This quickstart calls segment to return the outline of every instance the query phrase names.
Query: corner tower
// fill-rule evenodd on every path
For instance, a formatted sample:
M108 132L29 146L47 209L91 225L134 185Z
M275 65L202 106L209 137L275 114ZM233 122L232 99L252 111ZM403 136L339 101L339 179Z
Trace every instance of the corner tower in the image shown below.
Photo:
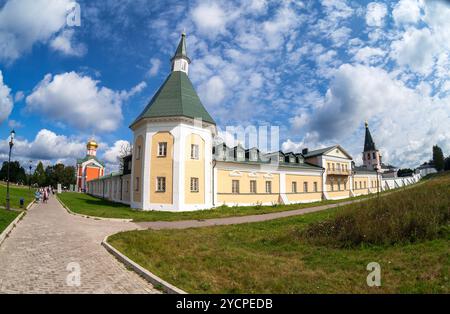
M363 163L366 168L370 170L376 170L381 171L382 157L376 147L372 137L368 126L368 122L366 120L365 125L365 138L363 156Z
M216 132L216 124L201 102L188 76L189 65L191 61L187 55L186 44L186 35L183 33L174 55L171 59L171 72L142 112L130 126L134 136L131 191L131 207L146 210L164 210L179 211L203 209L212 207L212 139Z

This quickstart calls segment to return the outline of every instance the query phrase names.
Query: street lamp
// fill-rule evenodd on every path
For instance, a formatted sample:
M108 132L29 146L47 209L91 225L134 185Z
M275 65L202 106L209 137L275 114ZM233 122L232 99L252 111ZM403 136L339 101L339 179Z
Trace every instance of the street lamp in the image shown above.
M10 134L9 151L9 155L7 171L7 183L6 202L6 209L9 210L10 210L10 196L9 192L10 174L10 170L11 154L14 143L15 132L13 129Z
M377 197L379 197L380 193L380 189L379 174L380 174L379 171L379 166L377 165L373 168L376 170L377 178Z
M31 177L32 173L31 175L32 167L32 160L29 160L29 188L31 191Z

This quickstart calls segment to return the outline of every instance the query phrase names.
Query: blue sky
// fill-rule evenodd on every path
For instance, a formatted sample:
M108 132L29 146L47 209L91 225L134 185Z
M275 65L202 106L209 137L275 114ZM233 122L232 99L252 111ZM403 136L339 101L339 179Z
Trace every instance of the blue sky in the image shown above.
M402 0L398 1L345 1L341 0L299 1L78 1L81 15L81 26L67 25L69 0L0 1L0 140L0 159L6 158L8 132L15 127L18 136L15 155L19 160L39 159L49 163L60 161L70 164L85 154L85 142L92 135L101 143L99 154L113 170L121 146L133 137L128 126L144 107L170 71L170 58L178 44L180 33L186 29L188 52L192 60L189 75L203 102L222 130L227 126L275 125L280 127L280 144L285 151L317 148L338 143L348 150L359 164L363 143L364 121L368 120L375 141L388 164L413 167L431 158L431 145L438 144L450 155L450 56L450 4L445 1Z

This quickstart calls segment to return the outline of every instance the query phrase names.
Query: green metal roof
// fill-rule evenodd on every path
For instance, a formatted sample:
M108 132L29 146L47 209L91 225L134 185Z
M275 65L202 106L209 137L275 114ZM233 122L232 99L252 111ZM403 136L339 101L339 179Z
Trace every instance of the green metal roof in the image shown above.
M211 123L215 125L215 122L206 110L199 98L191 82L186 73L179 71L175 71L170 73L170 74L143 111L132 124L133 125L143 118L168 117L173 116L183 116L191 118L201 118L203 121Z
M186 42L186 38L185 40L186 35L187 34L183 33L181 39L174 55L171 60L173 60L176 58L185 58L190 64L190 60L187 55Z
M77 164L80 164L92 159L96 161L103 166L105 166L105 164L101 161L95 157L93 156L87 156L81 159L77 159Z

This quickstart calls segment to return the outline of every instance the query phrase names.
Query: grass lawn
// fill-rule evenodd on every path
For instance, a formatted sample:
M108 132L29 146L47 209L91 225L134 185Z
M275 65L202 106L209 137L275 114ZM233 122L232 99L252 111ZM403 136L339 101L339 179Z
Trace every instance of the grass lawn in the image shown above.
M20 199L24 197L24 201L25 207L31 202L33 202L35 189L31 189L31 190L27 187L21 187L13 185L10 185L10 204L12 208L16 208L19 209L20 207ZM0 184L0 207L2 207L6 206L6 185L2 184Z
M139 264L148 269L165 280L191 293L450 293L449 271L450 267L450 234L448 226L448 216L439 235L434 238L412 242L407 241L387 244L370 244L363 242L358 245L346 248L332 245L315 243L301 236L303 230L320 222L334 221L337 215L356 204L314 213L265 222L230 226L222 226L181 230L141 231L123 232L110 237L108 242ZM450 175L447 174L442 184L437 184L433 178L422 185L385 196L390 202L386 202L392 208L401 208L416 205L417 197L424 197L416 189L427 187L432 208L436 197L449 197L441 193L443 184L450 188ZM381 287L367 287L366 278L369 273L365 268L369 262L378 262L381 266ZM375 199L366 202L376 204ZM447 216L450 203L447 203ZM418 212L422 209L414 207ZM375 220L373 228L377 228ZM443 203L439 200L438 207Z
M131 209L128 205L113 202L85 194L72 192L66 192L58 195L61 201L72 211L76 213L97 217L110 218L132 219L135 221L164 221L191 220L230 217L270 213L298 209L342 202L357 199L370 197L368 196L361 196L339 200L329 200L311 203L283 205L263 206L236 206L230 207L226 206L222 206L211 209L188 212L148 211L140 211Z
M17 211L8 211L4 209L0 208L0 233L7 228L10 223L21 213Z

